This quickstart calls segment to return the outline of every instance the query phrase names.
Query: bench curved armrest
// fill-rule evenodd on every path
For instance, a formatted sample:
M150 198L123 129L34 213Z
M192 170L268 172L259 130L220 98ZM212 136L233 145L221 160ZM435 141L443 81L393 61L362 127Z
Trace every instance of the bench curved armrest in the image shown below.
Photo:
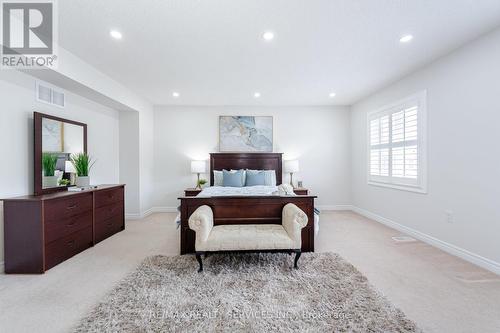
M282 215L282 224L288 235L293 241L296 249L300 249L302 245L301 236L301 229L305 227L308 222L308 218L306 214L299 208L295 204L289 203L283 208Z
M195 249L199 247L198 244L201 244L207 241L209 235L213 227L213 213L211 207L204 205L197 208L189 218L188 222L190 229L194 230L196 233Z

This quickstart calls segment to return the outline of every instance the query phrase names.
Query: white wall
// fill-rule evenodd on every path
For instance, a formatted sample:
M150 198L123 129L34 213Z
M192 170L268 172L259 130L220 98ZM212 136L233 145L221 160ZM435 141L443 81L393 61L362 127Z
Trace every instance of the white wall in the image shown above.
M132 111L121 111L119 117L119 163L120 167L119 174L120 183L126 184L125 189L125 208L127 216L140 217L141 208L140 207L140 176L139 172L140 168L139 164L140 160L139 149L139 113Z
M354 205L435 238L471 252L473 257L485 266L488 261L475 255L500 263L500 151L498 147L500 140L500 28L492 33L466 46L379 92L352 107L352 185ZM366 113L419 91L427 89L428 115L428 194L419 194L366 185ZM453 210L455 221L450 224L445 221L445 210Z
M119 123L118 112L70 93L66 94L66 107L63 109L36 102L35 97L35 78L13 70L7 71L0 71L0 155L2 159L0 166L0 198L5 198L33 193L33 112L36 111L86 123L88 127L88 151L97 160L91 173L91 183L117 183L119 179ZM0 208L0 262L3 262L3 212Z
M305 186L318 196L316 203L323 206L345 205L350 204L350 115L348 107L158 107L155 111L154 127L155 145L155 189L154 206L159 207L175 207L179 204L177 198L182 195L185 188L194 187L196 176L190 173L190 160L195 159L208 159L209 153L218 151L218 116L223 115L265 115L274 117L274 152L285 152L284 159L299 159L301 172L294 176L294 180L303 180ZM285 175L284 182L288 181L288 175ZM204 175L205 179L209 180L209 175Z
M140 169L139 173L140 181L140 213L143 215L147 213L153 206L154 186L155 188L154 169L154 110L144 110L139 113L139 119L140 155L140 164L139 162Z

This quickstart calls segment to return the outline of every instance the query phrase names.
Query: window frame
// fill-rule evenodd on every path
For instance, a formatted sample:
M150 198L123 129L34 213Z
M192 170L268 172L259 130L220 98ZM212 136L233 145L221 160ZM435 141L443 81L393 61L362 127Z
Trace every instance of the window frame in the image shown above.
M424 90L417 93L367 113L366 122L366 145L367 149L366 158L366 170L367 184L369 185L389 188L425 194L427 193L427 101L427 91ZM415 101L418 105L417 140L418 158L418 174L416 184L409 184L404 182L408 179L389 176L371 176L371 128L370 123L373 118L379 118L385 115L393 114L395 109L401 110L415 103ZM390 134L392 131L392 124L391 119L389 120ZM393 142L391 136L389 142Z

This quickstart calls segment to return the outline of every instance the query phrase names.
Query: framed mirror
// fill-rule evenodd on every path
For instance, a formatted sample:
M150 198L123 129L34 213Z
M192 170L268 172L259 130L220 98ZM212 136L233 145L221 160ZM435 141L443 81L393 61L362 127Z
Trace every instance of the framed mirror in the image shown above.
M74 186L75 176L75 171L70 161L71 155L83 152L87 153L87 125L83 123L35 112L34 115L34 189L35 195L45 194L58 191L65 190L70 186Z

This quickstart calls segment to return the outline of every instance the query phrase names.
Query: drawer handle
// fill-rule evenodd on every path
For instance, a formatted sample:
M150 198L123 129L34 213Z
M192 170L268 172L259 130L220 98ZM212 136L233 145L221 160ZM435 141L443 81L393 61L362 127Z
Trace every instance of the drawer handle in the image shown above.
M111 226L114 224L111 222L109 222L108 221L107 226Z
M79 206L76 204L74 204L69 206L68 205L67 209L70 210L75 208Z
M113 198L116 196L112 195L107 196L111 199L115 199Z
M73 221L73 222L66 224L66 226L71 227L75 225L76 223L76 221Z
M69 241L67 243L68 246L73 247L75 243L75 241L73 240Z

